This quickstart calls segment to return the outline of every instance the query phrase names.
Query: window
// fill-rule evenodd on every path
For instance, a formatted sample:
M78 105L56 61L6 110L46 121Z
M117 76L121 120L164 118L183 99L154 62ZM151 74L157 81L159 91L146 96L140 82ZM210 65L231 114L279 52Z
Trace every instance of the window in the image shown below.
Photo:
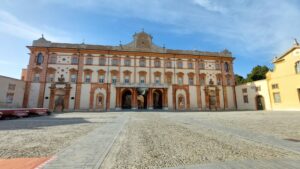
M143 58L141 58L139 62L140 67L145 67L146 65L146 60Z
M161 60L157 59L154 61L154 66L156 67L160 67L161 65L160 61Z
M131 60L128 58L126 58L124 62L124 65L127 66L131 66Z
M85 82L88 83L92 82L91 81L91 77L88 73L85 78Z
M37 72L34 76L33 81L34 82L39 82L40 76Z
M128 84L129 82L130 84L130 80L129 76L125 76L124 83Z
M193 77L189 77L189 85L194 85L194 78Z
M93 58L87 58L86 61L87 66L88 65L92 65L93 63Z
M48 74L47 81L50 82L54 82L54 74Z
M99 59L99 65L101 66L105 66L106 62L106 58L102 57Z
M299 102L300 100L300 89L299 88L297 90L298 94Z
M297 74L299 74L300 72L300 61L297 61L295 65L295 69Z
M69 80L73 83L76 83L77 78L76 74L72 74L71 76L71 80Z
M247 88L243 88L242 91L242 93L247 93Z
M56 55L51 55L50 58L49 63L51 64L55 64L57 60L57 59Z
M224 64L224 70L227 72L229 72L229 65L226 61Z
M71 64L78 64L78 57L77 56L73 56L71 62Z
M277 84L272 84L272 89L278 89L279 87L279 85Z
M248 95L244 95L243 98L244 103L248 103Z
M205 69L205 65L204 62L200 62L199 65L199 69Z
M172 66L171 61L170 60L166 60L165 63L165 67L167 68L171 68Z
M99 83L104 83L105 82L105 78L104 75L100 75L99 78Z
M140 83L143 84L145 83L145 78L146 77L142 76L140 78Z
M258 87L255 87L256 92L261 91L261 87L260 86L256 86Z
M178 77L178 84L181 85L183 84L183 78L182 77Z
M183 63L180 59L178 62L177 60L177 67L179 68L183 68Z
M220 64L218 63L215 64L215 69L218 70L220 70Z
M189 62L188 64L188 68L191 69L193 69L194 65L193 67L193 62Z
M112 84L116 84L117 82L117 78L118 77L114 76L112 78Z
M37 65L41 65L43 62L43 58L44 60L42 53L39 53L37 56L37 57L36 61Z
M8 89L9 90L15 90L16 84L9 84Z
M114 66L118 66L119 63L118 58L114 57L112 60L112 65Z
M167 84L171 84L172 83L172 79L169 75L167 78L166 76L166 80Z
M281 101L280 93L278 92L274 92L276 93L273 93L274 102L276 103L280 103Z
M203 77L201 78L200 79L200 85L204 86L205 84L205 78Z
M6 98L6 103L8 104L13 103L13 101L14 93L7 93Z
M155 82L156 84L160 84L161 83L160 80L160 76L156 76L155 78Z

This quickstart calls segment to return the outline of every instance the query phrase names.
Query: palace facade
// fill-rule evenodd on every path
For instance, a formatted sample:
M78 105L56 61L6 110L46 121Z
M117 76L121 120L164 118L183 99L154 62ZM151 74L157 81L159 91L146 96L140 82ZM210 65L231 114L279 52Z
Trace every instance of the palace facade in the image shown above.
M23 106L26 107L44 107L54 111L69 110L112 111L112 110L139 109L190 110L215 110L236 109L235 92L235 85L233 67L233 58L231 53L227 50L219 52L204 52L192 50L173 50L158 46L152 43L152 36L144 32L133 34L133 40L130 44L114 46L90 45L86 44L54 43L45 39L44 37L34 41L32 45L28 47L30 51L30 58L26 76L26 83Z

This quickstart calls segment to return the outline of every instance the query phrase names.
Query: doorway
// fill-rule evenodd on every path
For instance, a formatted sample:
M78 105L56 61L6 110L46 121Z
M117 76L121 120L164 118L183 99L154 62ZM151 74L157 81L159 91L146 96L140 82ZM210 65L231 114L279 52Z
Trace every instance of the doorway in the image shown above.
M138 110L139 109L147 109L147 99L148 89L146 88L137 88L138 97L137 95Z
M256 102L257 110L265 110L265 106L264 97L260 95L256 96Z
M127 90L123 92L122 97L122 109L131 109L131 106L132 94L130 90Z
M162 101L162 92L159 90L155 90L153 93L153 108L156 109L161 109L163 108Z

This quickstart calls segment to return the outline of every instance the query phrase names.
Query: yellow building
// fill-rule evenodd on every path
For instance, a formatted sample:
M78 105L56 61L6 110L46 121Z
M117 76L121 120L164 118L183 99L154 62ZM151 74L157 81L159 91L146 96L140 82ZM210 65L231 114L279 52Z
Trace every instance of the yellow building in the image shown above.
M295 40L294 46L285 53L279 57L275 58L274 63L274 71L269 71L266 75L269 93L270 97L271 107L272 110L300 110L300 47L299 43Z

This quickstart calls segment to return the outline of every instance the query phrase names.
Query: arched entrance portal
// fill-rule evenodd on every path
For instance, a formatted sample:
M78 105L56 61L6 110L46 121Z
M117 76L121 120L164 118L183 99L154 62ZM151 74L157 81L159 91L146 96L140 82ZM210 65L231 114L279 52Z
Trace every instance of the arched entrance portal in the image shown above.
M211 90L210 88L209 93L209 109L211 110L212 109L216 109L216 91L215 90Z
M138 110L139 109L147 109L147 99L148 89L146 88L137 88L138 97L137 95Z
M153 93L153 108L156 109L161 109L163 108L162 101L162 92L159 90L155 90Z
M260 95L256 96L256 106L257 110L265 110L265 106L264 97Z
M130 90L125 90L122 95L122 109L131 109L132 94Z

